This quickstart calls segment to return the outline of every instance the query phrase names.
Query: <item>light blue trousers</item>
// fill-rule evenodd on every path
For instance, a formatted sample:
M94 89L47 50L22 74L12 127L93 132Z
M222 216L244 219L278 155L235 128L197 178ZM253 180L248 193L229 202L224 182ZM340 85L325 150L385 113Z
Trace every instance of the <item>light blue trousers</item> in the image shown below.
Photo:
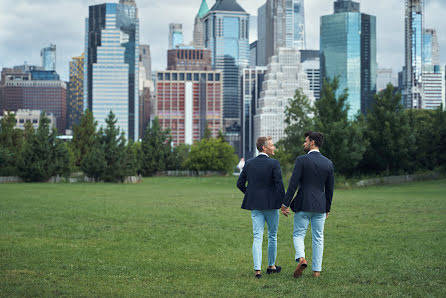
M296 260L301 257L305 258L305 252L304 241L307 229L310 222L311 222L312 234L312 271L321 271L322 267L323 252L324 246L324 228L326 213L308 212L301 211L294 214L294 222L293 241L296 253L295 258Z
M254 270L261 270L262 258L262 247L264 227L266 220L268 231L268 266L272 266L275 265L276 258L277 254L277 234L279 222L279 209L274 209L272 210L252 210L251 213L253 228L253 242L252 249L254 266Z

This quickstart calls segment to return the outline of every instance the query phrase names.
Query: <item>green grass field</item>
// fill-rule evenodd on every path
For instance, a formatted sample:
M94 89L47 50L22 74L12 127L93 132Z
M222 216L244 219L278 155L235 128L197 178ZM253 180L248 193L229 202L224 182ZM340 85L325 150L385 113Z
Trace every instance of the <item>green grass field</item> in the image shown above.
M252 267L252 225L249 211L240 209L242 195L236 188L236 178L146 178L141 185L100 184L0 184L0 296L6 296L264 296L365 296L419 296L446 297L446 180L441 180L400 185L336 191L330 216L326 221L323 271L320 279L311 277L311 265L297 281L291 276L295 267L292 239L292 218L280 217L277 264L283 267L282 272L271 276L264 274L261 280L254 279ZM309 230L306 241L307 259L311 260L311 235ZM262 268L266 268L266 232Z

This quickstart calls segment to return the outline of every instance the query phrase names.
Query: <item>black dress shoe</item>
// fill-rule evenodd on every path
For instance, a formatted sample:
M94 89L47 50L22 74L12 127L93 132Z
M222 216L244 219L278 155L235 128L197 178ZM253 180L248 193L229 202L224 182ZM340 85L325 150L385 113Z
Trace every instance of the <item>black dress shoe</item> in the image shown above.
M276 266L276 268L274 269L267 269L266 273L268 274L275 273L279 273L281 271L281 267L280 266Z
M261 274L257 274L256 273L255 278L260 279L261 278Z

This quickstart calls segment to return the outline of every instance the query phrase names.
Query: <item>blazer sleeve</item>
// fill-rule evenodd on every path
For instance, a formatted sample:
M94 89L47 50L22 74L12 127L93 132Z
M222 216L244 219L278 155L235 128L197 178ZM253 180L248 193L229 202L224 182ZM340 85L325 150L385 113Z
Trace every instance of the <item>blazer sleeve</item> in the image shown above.
M237 187L244 193L246 193L246 175L247 167L245 163L245 166L241 173L240 174L237 183Z
M325 182L325 188L326 208L326 212L330 212L331 205L333 196L334 188L334 168L332 163L331 165L330 172Z
M289 207L292 200L299 185L299 182L301 178L302 174L302 159L298 157L299 158L296 158L295 166L290 180L287 191L284 198L283 203L286 207Z
M281 171L280 163L277 160L273 169L273 178L278 195L279 194L281 202L282 201L285 195L284 187L283 182Z

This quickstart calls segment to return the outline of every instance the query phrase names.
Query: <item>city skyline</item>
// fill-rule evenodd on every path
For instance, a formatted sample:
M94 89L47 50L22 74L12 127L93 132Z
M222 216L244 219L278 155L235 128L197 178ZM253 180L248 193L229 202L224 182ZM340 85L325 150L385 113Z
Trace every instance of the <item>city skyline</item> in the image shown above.
M84 50L84 25L85 19L88 15L88 6L106 3L108 1L92 0L66 1L61 2L53 0L2 0L0 4L0 67L10 67L23 64L25 60L29 65L41 65L40 50L51 43L57 46L57 60L56 71L61 75L61 79L68 81L69 77L69 63L72 57L79 56ZM169 23L183 23L184 43L192 42L194 21L202 0L191 0L187 2L176 0L136 0L139 11L140 23L140 44L150 44L152 55L152 71L165 70L167 66L167 44L169 29ZM377 16L377 59L379 68L392 68L394 72L401 71L404 64L404 1L396 0L379 0L375 1L360 1L363 12ZM307 0L305 4L306 32L307 49L319 49L319 34L320 16L333 13L333 0ZM446 2L439 0L425 0L425 28L431 28L436 29L440 48L440 64L446 64L446 21L439 12L446 10ZM251 15L250 34L250 43L257 39L257 27L255 21L257 14L257 10L266 0L239 0L239 4ZM57 13L47 14L48 5L52 5L52 11ZM210 8L216 1L206 0ZM108 2L117 4L117 0Z

